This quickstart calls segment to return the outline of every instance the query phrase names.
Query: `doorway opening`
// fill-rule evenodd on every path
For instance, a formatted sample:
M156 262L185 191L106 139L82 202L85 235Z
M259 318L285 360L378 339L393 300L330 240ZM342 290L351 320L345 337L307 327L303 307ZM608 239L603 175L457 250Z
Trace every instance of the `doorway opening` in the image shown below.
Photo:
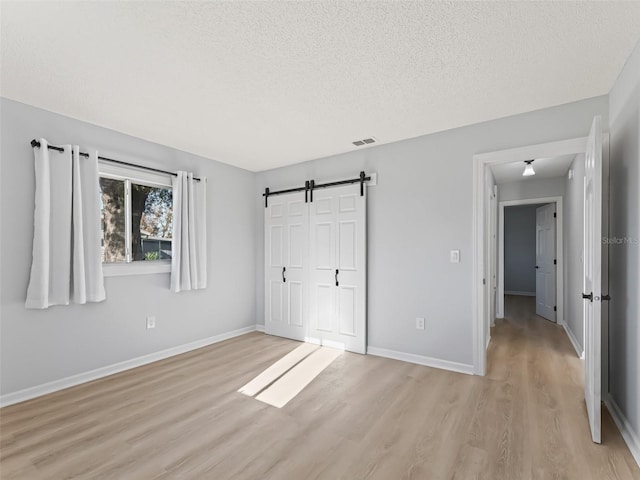
M473 159L474 195L474 277L473 299L474 373L481 375L487 374L487 351L490 340L492 304L499 302L501 296L497 294L497 283L503 281L492 274L497 253L492 252L495 237L494 222L494 196L497 191L499 201L542 198L540 191L533 192L525 182L517 182L521 188L513 190L522 196L510 198L496 187L497 170L516 169L520 176L530 178L533 159L536 175L543 160L552 160L550 167L558 166L560 157L572 159L570 170L562 172L561 181L569 188L568 180L575 179L570 189L578 193L581 200L579 214L574 216L583 218L582 228L574 231L580 235L566 245L566 252L578 253L578 267L574 262L572 270L581 274L574 276L573 286L567 296L579 306L573 309L574 320L582 332L582 346L584 350L584 397L587 407L587 418L594 443L600 443L600 412L601 386L607 392L608 320L608 303L601 303L609 298L604 292L608 291L608 252L600 239L607 234L608 220L608 136L602 133L602 119L597 116L593 119L590 136L475 155ZM560 305L565 296L556 294L558 319L565 325L566 308ZM567 283L564 279L556 284L556 291ZM524 363L523 368L535 367L536 363ZM575 176L574 165L582 170ZM543 321L546 325L557 331L557 327ZM535 354L539 351L532 348L530 353ZM557 265L564 264L556 257ZM551 194L556 197L565 194ZM568 344L565 337L565 351ZM496 312L501 306L496 304Z
M505 296L518 296L529 297L533 301L522 300L520 304L525 305L530 303L534 314L563 326L564 314L564 273L563 196L504 201L499 202L499 227L497 304L495 317L491 319L491 325L495 326L495 318L505 317Z

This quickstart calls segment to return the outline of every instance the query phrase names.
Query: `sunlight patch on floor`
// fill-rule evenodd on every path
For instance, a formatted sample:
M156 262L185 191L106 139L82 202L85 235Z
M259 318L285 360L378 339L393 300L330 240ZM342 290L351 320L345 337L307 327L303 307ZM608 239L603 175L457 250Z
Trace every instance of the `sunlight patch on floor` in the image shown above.
M237 391L248 396L255 396L279 378L305 358L319 348L319 346L306 343L303 343L273 364L252 380Z
M249 396L254 396L258 400L278 408L284 407L288 402L294 398L326 368L344 352L341 350L304 343L272 365L238 391Z

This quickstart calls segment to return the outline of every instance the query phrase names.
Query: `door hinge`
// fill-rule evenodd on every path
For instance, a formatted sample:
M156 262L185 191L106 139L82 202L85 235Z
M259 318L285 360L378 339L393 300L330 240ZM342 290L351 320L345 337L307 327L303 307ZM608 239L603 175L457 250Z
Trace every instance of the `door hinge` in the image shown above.
M556 218L557 218L557 214L558 213L554 212L553 217Z
M557 311L557 306L554 306L554 312Z
M610 301L611 299L610 295L608 294L604 295L601 298L602 301Z
M557 259L554 259L554 265L558 264L557 263Z

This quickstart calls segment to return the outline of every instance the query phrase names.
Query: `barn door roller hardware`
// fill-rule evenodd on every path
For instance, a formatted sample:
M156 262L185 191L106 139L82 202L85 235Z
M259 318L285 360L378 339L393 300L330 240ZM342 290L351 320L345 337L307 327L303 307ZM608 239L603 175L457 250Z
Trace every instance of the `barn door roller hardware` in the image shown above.
M365 172L361 171L358 178L354 178L350 179L322 184L316 184L314 180L309 180L305 181L305 185L306 186L276 191L272 191L268 188L265 188L265 192L262 194L265 198L265 208L268 208L268 198L271 196L284 194L305 191L305 203L309 202L313 202L313 191L316 189L325 188L356 183L360 183L360 195L364 196L364 183L371 180L371 176L366 176Z

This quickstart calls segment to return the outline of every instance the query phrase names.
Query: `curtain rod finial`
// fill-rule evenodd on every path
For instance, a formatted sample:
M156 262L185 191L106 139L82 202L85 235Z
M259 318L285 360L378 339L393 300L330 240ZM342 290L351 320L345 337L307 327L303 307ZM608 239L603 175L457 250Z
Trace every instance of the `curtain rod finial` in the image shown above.
M34 139L31 142L31 144L32 148L39 147L40 147L40 142Z

